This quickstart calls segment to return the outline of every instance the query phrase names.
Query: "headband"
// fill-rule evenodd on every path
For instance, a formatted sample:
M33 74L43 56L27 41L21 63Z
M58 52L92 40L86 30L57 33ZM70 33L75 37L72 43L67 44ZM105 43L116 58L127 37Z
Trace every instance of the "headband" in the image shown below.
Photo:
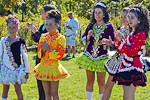
M105 8L107 7L102 3L100 2L95 5L99 5Z
M139 8L135 8L137 12L138 10L141 14L142 12L142 10L141 12Z

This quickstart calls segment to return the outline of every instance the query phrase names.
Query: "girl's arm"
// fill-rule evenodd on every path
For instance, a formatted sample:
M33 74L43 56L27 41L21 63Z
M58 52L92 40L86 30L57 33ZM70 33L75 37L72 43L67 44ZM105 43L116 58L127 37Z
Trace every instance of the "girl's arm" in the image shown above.
M27 73L31 73L30 68L29 62L28 58L27 51L25 44L22 43L21 46L21 55L22 53L23 62L25 66L26 70L24 71Z
M119 52L123 54L123 53L127 54L127 56L133 57L137 55L138 53L138 55L142 55L142 51L140 50L143 50L143 46L142 46L145 42L146 41L146 37L145 33L141 31L142 32L138 32L137 34L130 36L131 37L129 38L133 40L131 44L129 46L129 43L128 44L127 43L128 41L129 42L128 39L127 40L127 42L126 42L124 40L118 41L119 40L115 39L115 46L119 51ZM133 37L134 39L132 39Z
M51 48L50 51L49 55L50 59L61 60L62 59L65 52L66 44L66 40L64 36L60 36L58 40L58 49L56 50Z
M89 24L86 29L84 34L82 36L82 42L84 45L88 45L90 38L88 35L89 28L88 30L88 28L90 24Z

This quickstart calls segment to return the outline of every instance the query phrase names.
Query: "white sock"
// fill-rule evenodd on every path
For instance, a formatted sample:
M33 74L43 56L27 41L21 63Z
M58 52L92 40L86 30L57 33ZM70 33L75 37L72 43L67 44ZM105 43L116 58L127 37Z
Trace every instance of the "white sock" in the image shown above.
M7 100L7 98L2 98L2 100Z
M99 94L100 98L100 100L102 99L103 94Z
M87 100L92 100L92 98L93 92L90 92L86 91L86 96Z

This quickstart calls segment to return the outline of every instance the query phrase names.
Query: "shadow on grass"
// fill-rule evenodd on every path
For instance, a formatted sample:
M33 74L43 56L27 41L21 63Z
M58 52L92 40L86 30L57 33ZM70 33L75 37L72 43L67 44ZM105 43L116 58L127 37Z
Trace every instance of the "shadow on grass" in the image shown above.
M37 52L37 48L32 48L34 49L27 49L28 52L35 52L36 53Z
M38 53L37 52L37 48L34 48L30 49L26 49L28 50L26 51L31 53L32 52L34 54ZM36 56L38 55L36 55L32 57L34 61L35 59L36 61Z
M62 61L67 61L73 58L65 57L64 57L63 56Z

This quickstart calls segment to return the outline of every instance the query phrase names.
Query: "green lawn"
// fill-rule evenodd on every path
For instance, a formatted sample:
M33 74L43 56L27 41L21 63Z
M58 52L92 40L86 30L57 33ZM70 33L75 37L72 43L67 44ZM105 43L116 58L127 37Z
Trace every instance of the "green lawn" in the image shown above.
M59 94L60 100L86 100L85 88L86 86L86 74L84 69L79 69L77 65L75 65L74 59L69 58L67 59L63 59L61 62L61 63L67 70L70 74L71 75L68 79L64 79L60 81L59 90ZM34 76L33 69L35 65L35 59L36 53L35 49L31 50L28 50L29 61L30 63L31 73L27 83L22 85L22 89L24 97L24 100L38 100L38 92L37 87L36 80ZM136 90L135 99L138 100L150 100L150 72L148 72L146 73L147 77L147 86L145 87L138 87ZM122 99L123 94L123 90L122 86L116 85L115 85L112 92L110 100L124 100ZM17 98L13 85L11 84L9 92L8 100L17 100ZM92 100L99 100L98 86L96 81L95 79L94 89L93 98ZM2 86L0 83L0 97L1 99L2 91ZM106 80L107 80L108 74L107 72Z

